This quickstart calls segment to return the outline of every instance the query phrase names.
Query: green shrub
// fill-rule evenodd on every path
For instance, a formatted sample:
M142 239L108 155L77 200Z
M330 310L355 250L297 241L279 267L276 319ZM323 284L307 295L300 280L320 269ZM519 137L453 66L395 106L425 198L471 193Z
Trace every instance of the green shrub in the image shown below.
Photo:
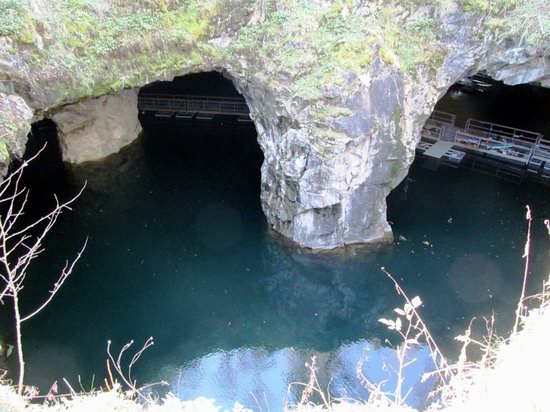
M31 44L35 42L36 38L36 33L33 20L28 10L28 6L21 0L0 0L0 36L9 36L15 40L25 44Z

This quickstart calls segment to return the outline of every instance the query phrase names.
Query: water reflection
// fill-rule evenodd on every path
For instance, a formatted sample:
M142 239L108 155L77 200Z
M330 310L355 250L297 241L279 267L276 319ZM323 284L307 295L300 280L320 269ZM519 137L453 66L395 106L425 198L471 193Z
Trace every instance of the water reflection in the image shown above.
M67 176L73 186L80 187L86 182L87 188L86 193L100 194L127 193L131 193L134 185L141 180L143 172L143 164L145 157L144 139L143 135L137 142L126 147L115 155L110 156L99 162L89 162L79 165L65 164L69 169Z
M361 372L372 384L380 384L382 391L392 392L396 388L398 364L397 352L391 348L378 346L366 340L361 340L356 342L341 345L334 351L326 352L305 350L290 347L272 351L261 348L244 348L227 351L217 351L191 361L175 372L170 381L172 391L181 399L194 399L202 395L214 399L224 408L230 409L235 401L251 408L266 410L280 410L285 400L294 405L299 401L302 388L298 383L307 383L309 379L309 371L304 365L315 355L318 373L317 377L322 390L328 390L332 399L367 400L370 392L362 385L357 375L358 362L363 358ZM402 392L408 394L406 401L408 405L417 408L422 407L433 385L433 380L422 381L423 374L433 370L433 365L428 348L420 346L411 349L405 362L412 361L405 371Z
M118 347L132 339L139 343L153 335L156 343L141 359L134 373L140 383L169 379L182 397L208 394L224 404L238 400L251 406L250 390L261 400L265 392L273 411L279 409L289 381L308 381L304 362L317 354L322 384L341 396L360 398L368 395L355 378L355 364L365 349L370 361L364 365L373 382L387 379L391 387L396 356L391 350L368 343L397 338L376 320L389 315L403 303L379 267L386 266L412 296L419 294L425 303L420 311L445 354L455 355L443 342L462 332L471 316L511 313L521 285L524 205L527 201L544 218L550 209L548 191L535 187L510 185L463 170L440 170L436 173L416 167L411 170L409 186L396 189L389 198L389 215L397 240L393 246L368 253L358 250L349 253L313 254L299 250L269 233L259 202L261 156L253 132L223 128L207 131L158 130L102 162L75 167L61 179L43 179L53 187L42 184L44 196L51 196L51 191L73 194L86 179L89 187L72 212L62 216L34 270L36 282L25 289L28 304L32 306L33 287L41 298L50 286L51 267L60 267L87 235L91 239L78 267L45 312L25 325L29 382L47 390L55 380L77 383L79 374L86 385L94 374L97 383L105 376L105 343L110 338ZM533 231L532 285L538 289L538 273L544 278L549 260L546 245L547 233ZM424 347L414 354L419 360L408 373L406 382L416 382L428 365ZM409 398L412 403L420 402L426 392L421 385Z
M295 248L275 236L266 238L262 253L263 271L266 276L262 277L258 283L281 318L286 320L286 333L292 333L310 344L314 342L324 342L320 349L338 346L342 340L354 340L364 337L367 330L371 339L385 333L377 321L381 314L393 310L393 304L397 303L391 284L384 276L375 262L374 255L367 253L361 256L354 256L344 253L322 253L316 254ZM292 322L296 317L301 319L300 323Z

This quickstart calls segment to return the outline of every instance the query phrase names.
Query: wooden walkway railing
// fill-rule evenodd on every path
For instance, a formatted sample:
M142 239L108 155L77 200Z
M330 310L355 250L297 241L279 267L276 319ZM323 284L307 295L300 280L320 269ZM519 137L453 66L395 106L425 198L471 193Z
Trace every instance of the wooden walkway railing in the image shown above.
M454 143L456 147L487 155L505 161L509 161L527 166L529 170L538 172L542 170L543 174L550 175L550 140L539 133L469 118L464 129L458 129L454 124L456 119L447 113L434 111L422 130L421 137L430 141L448 140Z
M239 98L212 96L173 95L144 94L138 97L138 110L143 111L178 112L194 112L216 114L239 115L249 115L249 109L243 97Z
M491 136L495 136L520 140L532 143L536 143L542 135L539 133L488 122L474 119L468 119L465 129L465 133L471 133L489 137Z

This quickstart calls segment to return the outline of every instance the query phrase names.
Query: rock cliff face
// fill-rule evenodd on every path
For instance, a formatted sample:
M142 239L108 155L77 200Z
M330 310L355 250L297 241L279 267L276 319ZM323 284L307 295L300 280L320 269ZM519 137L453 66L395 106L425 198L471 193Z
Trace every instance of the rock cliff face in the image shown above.
M58 127L58 132L63 160L73 163L79 163L102 159L110 154L118 152L121 148L132 142L141 133L141 126L138 119L137 98L138 91L135 89L123 91L116 95L105 96L75 104L66 106L52 117Z
M266 158L262 170L261 202L268 221L278 232L308 248L330 248L357 243L378 242L391 239L391 230L386 221L386 195L407 175L422 126L438 100L455 81L484 68L495 78L513 84L535 81L550 85L549 43L550 9L544 0L512 1L379 1L310 0L301 2L258 0L214 0L203 2L169 0L117 1L96 1L34 0L31 7L19 0L0 0L10 18L0 17L0 102L15 98L19 104L0 107L23 121L2 136L6 148L15 157L28 131L31 109L35 119L53 115L59 126L65 160L77 162L103 157L131 141L139 132L132 89L156 80L170 79L177 75L215 70L223 72L245 96L258 132L258 140ZM112 106L125 107L123 116L108 116L103 110Z
M0 173L3 177L7 172L11 158L16 157L20 157L23 155L28 134L31 128L31 120L34 114L22 98L18 96L7 95L0 92Z

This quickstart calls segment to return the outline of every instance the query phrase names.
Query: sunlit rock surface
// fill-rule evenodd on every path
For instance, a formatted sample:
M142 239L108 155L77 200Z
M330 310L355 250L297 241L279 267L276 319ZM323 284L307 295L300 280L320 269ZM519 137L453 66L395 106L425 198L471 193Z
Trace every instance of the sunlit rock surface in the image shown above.
M438 100L455 81L481 70L510 84L535 81L548 85L548 36L539 28L549 24L550 12L545 1L531 0L512 6L498 2L444 1L394 2L328 1L281 2L260 0L222 0L200 3L177 1L112 2L52 2L35 1L32 8L15 1L0 22L0 90L21 96L34 112L36 119L57 113L65 159L72 162L91 160L116 151L134 137L138 130L130 104L108 106L121 98L120 91L185 74L218 70L231 79L247 100L265 158L262 168L261 202L269 224L278 231L305 248L324 249L359 243L377 243L391 240L391 230L386 220L386 196L407 175L423 125ZM12 134L25 132L25 127L1 138L14 140ZM102 109L117 106L122 113ZM120 96L90 101L103 95ZM84 100L84 105L61 107ZM526 26L525 21L540 21Z
M12 156L20 157L23 155L28 134L31 128L32 111L21 97L5 94L0 92L0 175L5 175Z
M98 160L118 151L136 139L141 131L141 126L138 119L137 100L137 90L125 90L116 95L103 96L99 98L70 105L63 107L61 111L55 114L53 118L58 127L58 133L63 160L72 163L80 163L86 161Z

